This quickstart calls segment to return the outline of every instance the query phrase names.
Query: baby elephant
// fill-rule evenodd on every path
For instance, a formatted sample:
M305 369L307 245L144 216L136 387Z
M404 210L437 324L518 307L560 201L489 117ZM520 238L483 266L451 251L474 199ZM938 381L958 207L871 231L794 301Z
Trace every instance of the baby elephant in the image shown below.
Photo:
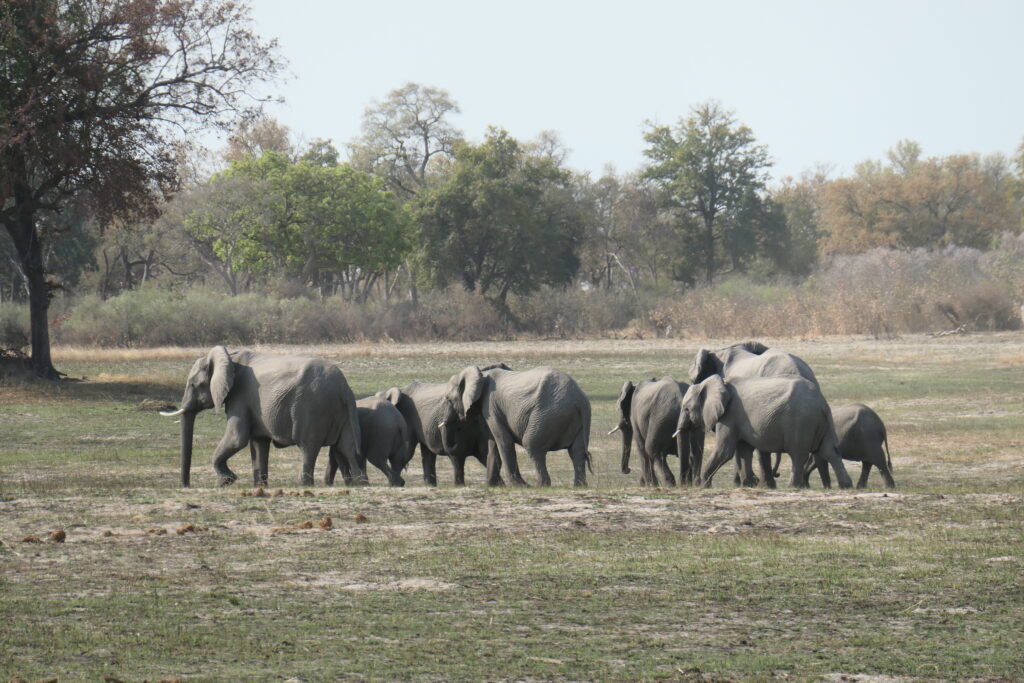
M886 428L880 417L869 407L860 403L852 403L833 408L832 413L837 435L841 457L845 460L862 462L861 474L857 484L858 489L865 488L872 465L877 467L887 488L895 488L895 483L891 474L892 470L891 457L888 450ZM817 468L824 486L829 487L831 483L827 467L817 460L811 464L811 469Z
M355 401L361 434L360 455L360 464L365 468L366 459L386 475L390 486L404 486L405 482L401 476L401 472L408 463L411 453L409 442L409 433L405 419L395 406L386 399L374 395ZM324 481L327 485L333 484L336 472L340 469L346 485L352 484L352 476L347 462L342 458L331 457Z

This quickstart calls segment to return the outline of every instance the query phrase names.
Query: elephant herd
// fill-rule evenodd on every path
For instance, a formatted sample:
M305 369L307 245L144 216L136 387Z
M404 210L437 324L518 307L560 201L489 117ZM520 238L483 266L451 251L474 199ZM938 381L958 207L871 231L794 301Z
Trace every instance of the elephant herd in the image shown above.
M227 419L225 432L214 452L214 467L222 486L238 479L228 466L228 458L249 445L254 485L267 484L269 446L298 446L302 454L302 484L312 485L315 462L324 445L330 450L325 482L332 484L338 469L347 485L367 483L366 462L370 462L385 475L390 485L403 486L402 472L419 446L425 482L436 486L436 457L449 456L456 486L465 483L465 459L473 456L485 466L488 485L510 484L527 485L518 467L517 444L531 456L540 486L551 485L546 460L548 451L568 450L577 487L587 485L591 408L589 399L570 375L547 366L517 372L502 364L466 367L444 383L413 382L403 387L393 387L357 401L340 368L320 358L259 353L217 346L192 365L179 409L162 415L181 417L181 484L189 487L195 414L204 409L223 409ZM791 486L807 487L809 474L817 468L824 486L830 486L830 466L843 489L853 485L842 460L861 461L860 487L865 486L871 467L878 467L887 487L894 486L884 424L869 407L857 403L830 409L811 368L800 358L754 341L715 350L700 349L692 363L687 384L668 377L624 383L618 399L619 422L610 433L622 432L621 472L627 474L633 444L642 459L642 485L677 484L666 457L679 456L679 483L710 486L715 472L732 459L736 464L735 484L774 488L781 454L788 453L792 464ZM715 432L715 448L707 463L703 462L705 433ZM760 467L760 479L752 472L755 453Z

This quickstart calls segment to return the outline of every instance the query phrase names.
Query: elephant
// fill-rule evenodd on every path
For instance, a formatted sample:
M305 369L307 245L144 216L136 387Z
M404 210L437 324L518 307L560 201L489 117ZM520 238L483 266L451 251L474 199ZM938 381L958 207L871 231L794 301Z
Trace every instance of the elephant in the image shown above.
M810 456L822 458L835 469L839 460L838 441L828 404L815 384L801 377L750 377L727 382L716 374L690 387L684 395L676 431L697 428L716 432L716 444L714 454L704 468L701 479L705 487L709 487L716 471L734 455L742 462L744 485L753 485L754 477L751 467L752 451L756 449L763 453L784 452L789 454L793 464L791 485L801 488L807 487L806 466ZM848 476L846 482L840 481L842 488L849 488Z
M407 462L412 458L418 443L423 465L423 480L430 486L437 486L436 469L436 455L446 454L450 458L454 472L454 485L465 486L465 460L471 456L475 457L487 468L487 441L477 419L461 422L450 411L447 401L448 383L428 383L416 381L401 388L393 387L376 394L395 405L408 424L409 438ZM503 362L483 368L484 372L495 368L510 369ZM503 485L499 472L495 478L487 480L490 485Z
M619 423L609 433L622 432L621 470L623 474L630 474L629 461L633 440L642 458L643 473L640 484L655 486L659 484L655 466L660 470L667 484L674 486L676 481L666 463L666 456L671 454L680 456L679 484L693 483L695 475L700 472L703 450L703 434L698 430L691 430L674 437L683 395L690 384L675 381L671 376L660 379L643 380L635 386L631 380L624 383L617 400L620 418Z
M401 475L411 456L409 432L406 421L395 405L385 399L374 395L357 400L356 404L361 436L360 448L361 462L364 468L366 459L383 472L391 486L404 486L405 482ZM324 481L328 485L333 484L336 472L340 468L345 483L351 485L353 481L347 462L341 459L330 458Z
M832 415L836 431L840 455L845 460L862 462L862 469L856 488L865 488L872 465L877 467L887 488L895 488L895 483L892 474L891 456L888 449L886 428L880 417L869 407L860 403L852 403L833 408ZM808 464L809 469L818 469L823 486L827 488L831 485L827 467L824 463L817 461Z
M574 486L586 486L586 472L592 461L588 448L591 422L591 408L589 400L577 383L568 374L549 367L540 367L520 372L497 368L482 371L478 366L470 366L451 377L448 383L446 423L455 415L461 423L476 421L488 442L488 482L493 481L500 466L499 458L504 461L506 474L514 485L527 485L519 470L515 445L523 446L533 459L540 486L550 486L551 482L546 463L547 451L567 449L574 468Z
M160 414L167 416L181 416L181 481L183 488L190 485L193 428L196 415L200 410L224 408L227 419L226 430L214 453L214 465L221 486L233 483L238 477L227 467L227 460L246 445L251 445L254 484L266 484L269 447L272 442L279 447L298 445L303 454L302 484L312 485L315 462L322 446L330 446L332 458L346 457L357 483L366 483L366 475L360 463L360 432L354 396L344 375L338 367L321 358L270 354L244 350L230 352L223 346L214 346L207 355L195 361L188 375L180 409Z
M696 384L714 375L720 376L727 382L742 378L763 377L798 377L806 379L820 390L820 386L814 373L808 364L799 357L754 341L748 341L715 350L700 349L695 356L689 371L690 382ZM770 453L756 449L764 485L775 489L775 483ZM839 460L836 474L841 486L848 487L852 483L843 463ZM736 483L740 481L742 462L737 460Z

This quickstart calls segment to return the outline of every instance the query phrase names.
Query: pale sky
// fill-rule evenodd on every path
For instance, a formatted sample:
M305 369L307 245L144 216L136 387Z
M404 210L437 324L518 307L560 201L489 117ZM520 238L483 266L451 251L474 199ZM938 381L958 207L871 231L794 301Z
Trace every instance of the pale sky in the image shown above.
M645 121L673 124L696 104L715 98L752 130L774 159L773 177L796 176L822 162L842 176L863 159L880 158L901 138L919 141L927 157L964 152L1012 154L1024 138L1024 0L686 1L621 0L488 2L484 0L251 0L258 33L278 39L293 77L279 88L287 103L268 112L306 139L331 137L339 148L359 134L364 108L409 81L446 89L463 111L452 120L470 140L481 141L487 126L500 126L522 141L553 129L570 150L569 165L598 177L609 163L623 174L643 165Z

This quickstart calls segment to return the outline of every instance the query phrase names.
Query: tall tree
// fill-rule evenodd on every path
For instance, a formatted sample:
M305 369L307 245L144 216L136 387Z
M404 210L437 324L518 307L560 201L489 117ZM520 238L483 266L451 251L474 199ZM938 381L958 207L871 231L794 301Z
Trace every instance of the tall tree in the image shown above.
M643 174L660 185L671 203L700 220L701 232L699 261L704 264L706 283L712 283L720 258L715 251L723 236L718 218L726 213L739 210L749 192L762 190L767 179L766 169L772 165L766 147L757 144L751 129L736 122L733 112L725 110L718 102L708 102L694 107L688 117L679 121L675 127L652 125L643 137L649 146L643 152L652 162Z
M450 121L451 116L460 112L459 107L445 90L411 82L390 92L383 102L374 102L364 111L361 135L350 144L350 155L353 166L384 178L390 187L401 199L406 200L423 190L436 170L450 160L455 142L461 139L461 133Z
M446 178L423 192L417 199L421 241L437 282L443 284L455 280L489 298L505 314L508 293L528 294L544 284L568 284L580 266L579 254L587 213L580 207L571 174L549 156L531 153L504 130L490 129L484 142L478 145L461 143L456 146L453 166Z
M32 329L32 365L40 376L59 377L52 365L47 314L50 294L42 257L44 235L40 229L41 216L65 207L72 198L87 203L102 222L112 216L152 213L159 195L176 185L175 145L207 126L227 126L240 112L251 114L261 101L253 96L253 86L279 73L275 43L265 42L252 32L248 6L228 0L6 0L0 7L0 219L14 243L28 282Z

